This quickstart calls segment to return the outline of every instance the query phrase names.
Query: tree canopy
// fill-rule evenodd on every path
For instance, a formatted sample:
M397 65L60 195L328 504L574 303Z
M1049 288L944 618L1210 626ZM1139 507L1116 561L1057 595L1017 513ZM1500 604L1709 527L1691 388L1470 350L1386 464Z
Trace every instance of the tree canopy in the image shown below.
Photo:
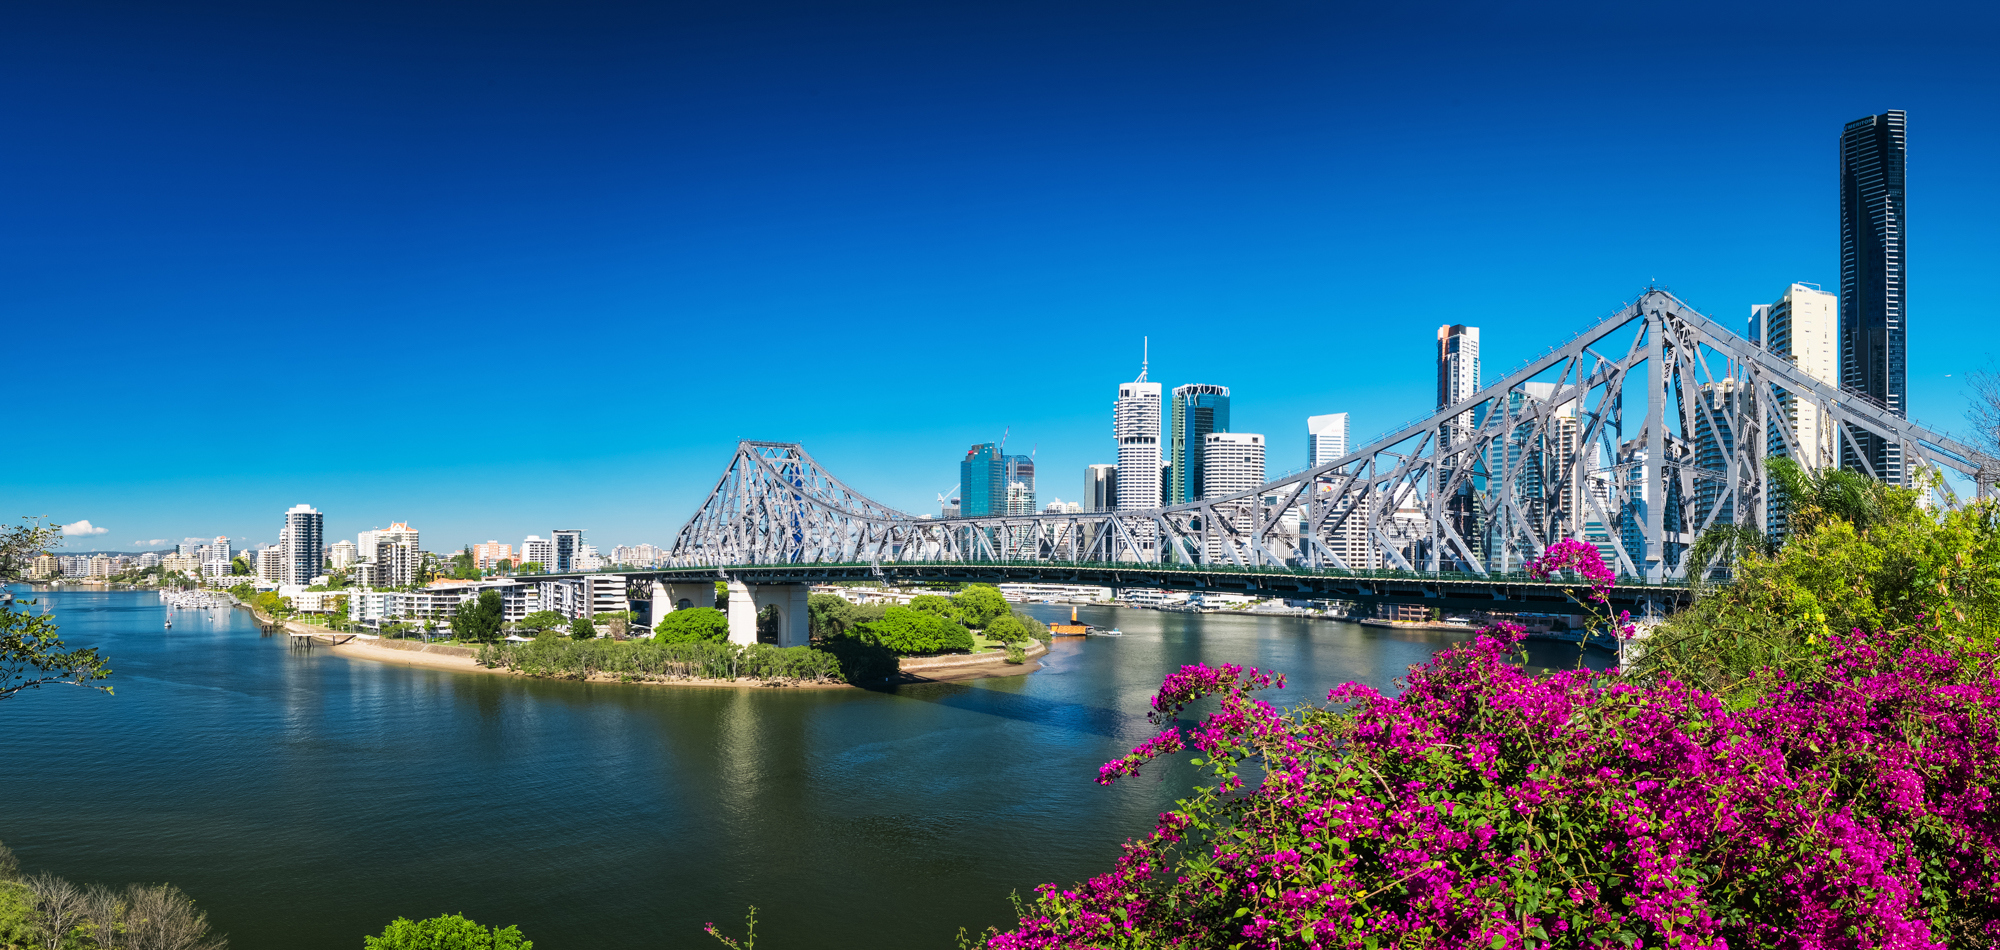
M660 643L680 643L727 640L728 622L725 612L711 607L698 607L671 611L654 627L654 641Z
M1010 612L1010 607L1002 593L994 585L974 584L967 586L952 598L960 613L956 619L971 626L980 627Z
M504 616L503 600L499 592L487 589L474 598L461 602L452 614L451 623L454 637L459 640L473 642L488 642L500 639Z
M379 937L364 937L364 950L532 950L533 942L524 939L516 926L488 928L458 914L451 914L414 922L401 916L388 925Z
M535 631L555 629L566 626L565 618L558 612L551 610L540 610L528 614L518 623L522 628Z
M810 594L808 600L808 611L812 635L818 637L829 637L851 635L859 626L881 618L884 613L883 605L861 605L852 603L838 596L829 594Z
M867 639L899 654L905 655L941 653L956 650L971 650L973 643L970 633L957 623L934 614L898 605L887 606L882 619L867 624L862 628Z
M983 630L983 635L989 640L1005 643L1017 643L1031 639L1031 629L1016 615L1010 612L989 622Z
M570 622L570 634L573 639L580 640L587 640L595 638L597 634L594 624L588 618L576 618Z

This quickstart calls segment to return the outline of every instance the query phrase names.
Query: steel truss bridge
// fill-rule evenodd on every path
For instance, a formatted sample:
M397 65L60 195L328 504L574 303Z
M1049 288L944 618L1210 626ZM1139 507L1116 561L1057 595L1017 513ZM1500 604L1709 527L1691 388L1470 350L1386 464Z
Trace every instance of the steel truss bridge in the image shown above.
M1621 576L1621 599L1664 606L1687 596L1687 548L1711 525L1736 523L1782 531L1784 511L1767 484L1765 460L1783 454L1810 466L1844 465L1887 480L1926 485L1954 505L1939 468L1971 477L1982 493L1998 468L1967 446L1821 380L1735 334L1663 290L1649 289L1635 301L1460 403L1398 428L1334 461L1273 479L1256 489L1181 505L1100 512L940 518L912 515L876 502L831 475L798 444L743 441L710 495L676 535L661 570L635 573L662 581L729 576L750 583L803 583L819 580L1004 580L1230 591L1438 605L1563 600L1559 588L1520 575L1524 562L1561 538L1595 543Z

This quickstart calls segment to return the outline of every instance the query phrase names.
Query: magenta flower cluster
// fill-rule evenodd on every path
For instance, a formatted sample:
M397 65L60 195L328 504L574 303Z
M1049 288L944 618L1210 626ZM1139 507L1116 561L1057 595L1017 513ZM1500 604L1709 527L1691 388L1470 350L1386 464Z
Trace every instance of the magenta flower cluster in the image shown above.
M1609 594L1615 584L1615 574L1603 561L1599 550L1593 545L1574 539L1563 539L1550 546L1540 555L1527 562L1526 568L1530 576L1543 581L1567 571L1591 585L1589 592L1580 598L1572 590L1568 595L1594 617L1603 627L1615 627L1621 639L1630 638L1635 631L1628 611L1621 611L1614 619L1610 615Z
M1138 947L1350 948L1652 948L1656 947L1903 948L1994 946L2000 939L2000 679L1992 656L1965 658L1893 646L1894 636L1856 632L1835 642L1823 679L1780 683L1745 708L1730 708L1708 692L1671 680L1640 681L1582 670L1535 676L1509 661L1518 630L1500 630L1414 668L1395 698L1354 683L1330 691L1328 704L1283 710L1253 695L1283 680L1251 668L1190 666L1168 678L1153 706L1161 733L1103 769L1100 782L1136 775L1156 758L1192 748L1213 778L1126 849L1110 871L1074 887L1043 886L1013 931L988 938L996 950ZM1190 728L1175 723L1189 704L1214 700L1219 707Z

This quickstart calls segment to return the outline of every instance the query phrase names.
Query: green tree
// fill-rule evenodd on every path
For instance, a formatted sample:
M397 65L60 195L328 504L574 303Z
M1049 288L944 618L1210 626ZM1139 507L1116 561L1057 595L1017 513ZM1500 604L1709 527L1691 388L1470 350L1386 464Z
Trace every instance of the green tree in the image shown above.
M491 642L500 638L500 631L504 618L504 609L501 595L498 591L488 590L480 593L478 597L461 602L452 614L451 620L453 635L457 640L475 642Z
M838 596L829 594L810 594L808 600L808 609L811 634L816 637L825 638L850 635L861 625L883 618L885 608L881 605L861 605L852 603Z
M34 601L21 601L17 610L14 606L0 607L0 701L47 684L77 685L112 693L111 687L92 685L112 674L95 648L70 649L58 635L58 627L49 616L28 612ZM14 527L0 529L0 581L14 580L57 537L58 527L41 525L31 520Z
M668 614L655 627L654 643L680 643L727 640L728 624L726 613L713 608L702 607L676 610Z
M983 635L986 639L1008 644L1022 643L1031 639L1031 632L1018 616L1010 612L989 622L983 630Z
M539 562L528 561L519 565L520 571L522 573L532 574L544 572L544 565Z
M993 620L1009 613L1011 608L1004 596L997 588L990 585L974 584L966 587L952 599L959 612L958 619L970 626L982 627Z
M520 622L520 626L525 629L536 631L555 629L565 626L565 621L561 614L551 610L541 610L526 615Z
M232 576L247 576L251 574L248 562L245 558L238 557L231 560L231 572Z
M864 626L866 638L901 655L931 654L957 650L970 650L973 645L971 635L963 626L935 614L897 605L886 608L883 618Z
M587 640L595 638L597 634L594 626L588 618L577 618L570 623L570 634L573 639L580 640Z
M915 595L907 604L908 608L941 617L954 622L964 622L965 618L960 606L950 597L934 595Z
M510 925L504 928L488 928L458 914L451 914L418 921L399 917L388 925L379 937L364 937L364 950L532 950L532 941L524 939L516 926Z

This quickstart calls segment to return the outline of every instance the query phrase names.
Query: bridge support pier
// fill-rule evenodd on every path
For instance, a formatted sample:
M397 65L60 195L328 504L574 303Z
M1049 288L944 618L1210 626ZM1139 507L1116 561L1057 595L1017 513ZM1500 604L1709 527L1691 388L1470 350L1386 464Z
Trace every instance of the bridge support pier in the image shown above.
M753 585L731 579L728 583L729 594L727 615L730 642L746 645L757 642L757 616L766 607L775 607L778 615L777 647L806 646L809 640L808 584L767 584Z

